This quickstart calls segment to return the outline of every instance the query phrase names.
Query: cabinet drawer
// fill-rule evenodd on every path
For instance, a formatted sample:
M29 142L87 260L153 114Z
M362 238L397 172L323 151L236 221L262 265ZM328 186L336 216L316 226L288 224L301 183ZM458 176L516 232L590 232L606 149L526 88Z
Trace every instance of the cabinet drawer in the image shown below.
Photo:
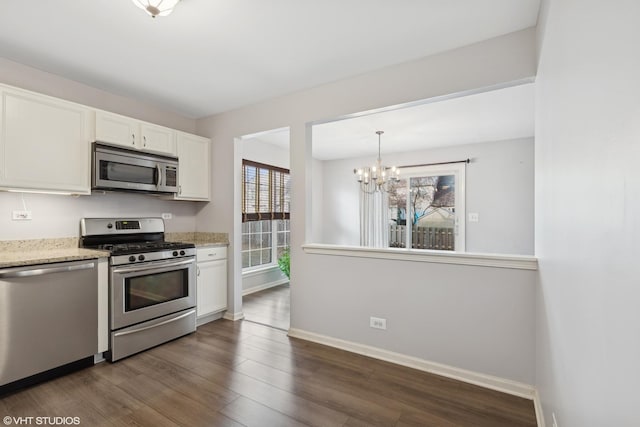
M208 247L204 248L197 249L197 263L221 259L227 259L227 247Z

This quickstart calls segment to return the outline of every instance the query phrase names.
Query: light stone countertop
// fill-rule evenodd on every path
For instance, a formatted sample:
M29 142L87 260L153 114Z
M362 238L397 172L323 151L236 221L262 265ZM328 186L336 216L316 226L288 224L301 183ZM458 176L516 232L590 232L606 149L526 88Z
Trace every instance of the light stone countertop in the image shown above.
M182 233L178 232L179 233L166 233L164 238L168 241L191 243L195 244L196 247L219 247L228 246L229 244L228 234L226 233L191 232L186 232Z
M78 238L59 238L57 239L42 239L22 240L0 241L0 268L6 268L53 263L89 259L106 258L110 256L109 251L103 251L78 248Z
M104 251L80 248L78 246L78 238L53 238L47 239L13 240L0 241L0 268L7 268L88 259L107 258L111 255L108 251ZM185 233L165 233L166 241L175 241L192 243L199 247L212 247L229 246L228 233L187 232Z

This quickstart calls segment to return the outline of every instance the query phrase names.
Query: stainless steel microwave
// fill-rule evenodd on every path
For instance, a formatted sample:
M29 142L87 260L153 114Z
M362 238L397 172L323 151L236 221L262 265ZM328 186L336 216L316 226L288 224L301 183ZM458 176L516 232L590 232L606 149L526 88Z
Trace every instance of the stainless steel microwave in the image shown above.
M178 189L178 159L173 157L151 154L100 143L94 141L92 152L92 189L119 191L137 191L151 193L176 193Z

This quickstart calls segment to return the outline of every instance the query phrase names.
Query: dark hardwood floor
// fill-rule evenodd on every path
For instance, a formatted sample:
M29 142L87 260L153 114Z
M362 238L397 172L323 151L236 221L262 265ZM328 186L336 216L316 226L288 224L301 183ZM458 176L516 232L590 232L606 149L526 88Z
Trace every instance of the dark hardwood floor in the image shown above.
M289 283L285 283L277 286L247 295L243 297L243 311L246 320L270 326L287 331L290 324L290 290Z
M287 337L285 332L253 323L220 320L202 326L193 334L112 364L106 362L4 397L0 401L0 417L79 417L81 426L305 426L536 426L533 402L527 400L313 343Z

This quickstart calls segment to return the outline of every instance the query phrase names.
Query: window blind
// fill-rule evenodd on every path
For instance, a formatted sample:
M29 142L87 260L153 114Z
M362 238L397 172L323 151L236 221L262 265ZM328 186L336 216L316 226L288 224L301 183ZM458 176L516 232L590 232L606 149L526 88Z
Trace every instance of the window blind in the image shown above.
M289 219L290 213L290 177L289 170L270 165L243 159L242 176L242 218L243 222L273 219Z

